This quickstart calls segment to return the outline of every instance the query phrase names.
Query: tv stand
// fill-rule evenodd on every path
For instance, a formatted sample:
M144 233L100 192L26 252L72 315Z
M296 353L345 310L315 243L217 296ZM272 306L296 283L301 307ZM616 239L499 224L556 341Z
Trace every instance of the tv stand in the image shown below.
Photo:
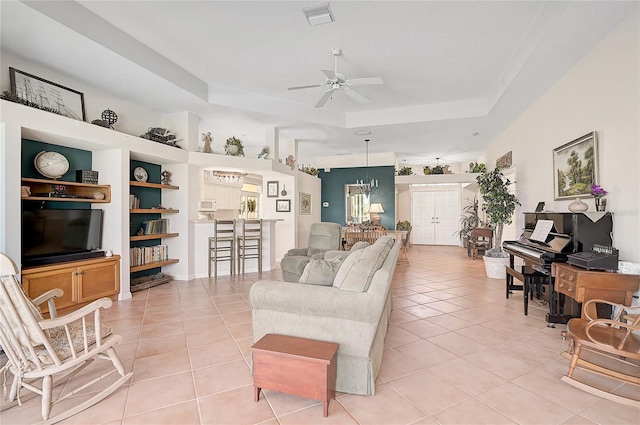
M35 267L39 266L76 261L94 258L105 257L105 251L88 251L86 252L81 252L65 254L36 258L24 259L22 263L23 268Z
M116 300L120 289L120 255L114 255L110 257L101 257L22 269L22 285L27 295L32 299L52 289L59 288L65 292L61 298L56 299L55 303L58 311L64 314L77 309L99 298L106 297ZM43 305L43 313L47 311Z

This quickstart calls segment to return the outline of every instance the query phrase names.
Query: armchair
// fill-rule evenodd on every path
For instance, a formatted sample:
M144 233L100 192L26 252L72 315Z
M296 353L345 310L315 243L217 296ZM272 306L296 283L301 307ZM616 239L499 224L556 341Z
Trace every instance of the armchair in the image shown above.
M0 374L10 373L14 376L7 403L4 399L0 410L5 410L35 395L40 395L43 423L56 423L94 405L115 391L132 377L132 372L126 373L113 347L123 339L118 335L110 334L110 330L102 327L100 310L110 308L112 301L108 298L102 298L80 309L61 317L56 317L55 309L50 308L51 318L44 320L39 310L25 294L16 277L18 271L12 259L0 253L0 343L8 359ZM52 388L67 382L71 378L82 379L77 374L97 359L110 361L113 367L98 377L82 385L78 390L65 393L64 388L54 400ZM87 388L88 399L75 403L68 410L56 411L54 405ZM51 297L60 296L63 291L53 290L37 298L36 302L50 302ZM119 374L105 385L104 380L115 371ZM99 388L90 390L90 386L101 381ZM23 389L34 394L21 395Z
M305 248L296 248L289 250L281 261L281 268L284 280L290 282L298 282L306 265L314 254L323 254L327 251L340 249L341 241L341 227L338 223L321 222L311 224L308 240L308 246Z

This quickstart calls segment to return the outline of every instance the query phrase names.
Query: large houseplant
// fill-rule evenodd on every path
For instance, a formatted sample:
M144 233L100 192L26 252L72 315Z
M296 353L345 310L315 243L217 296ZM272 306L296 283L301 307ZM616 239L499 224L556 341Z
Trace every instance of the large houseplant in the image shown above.
M478 199L474 197L473 201L468 205L463 208L463 214L460 220L460 229L456 233L460 238L463 243L463 247L467 248L468 237L469 239L469 233L472 229L480 226L481 222L478 214L479 204Z
M489 224L494 228L494 239L493 248L485 252L485 257L494 258L508 258L508 254L502 250L502 236L504 224L511 224L516 205L521 205L516 196L509 191L510 180L505 178L499 168L489 172L485 172L476 178L483 201L482 209L486 213ZM505 277L503 273L501 277Z

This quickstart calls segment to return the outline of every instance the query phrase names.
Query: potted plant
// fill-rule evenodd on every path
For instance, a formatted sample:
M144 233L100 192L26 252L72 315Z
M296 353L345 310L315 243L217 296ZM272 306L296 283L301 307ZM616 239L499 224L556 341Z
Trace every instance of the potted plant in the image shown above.
M413 175L413 171L411 167L407 166L403 166L397 171L397 175L401 176L406 175L406 176Z
M463 243L463 247L467 248L468 236L469 232L474 228L479 227L481 223L478 213L479 205L478 199L474 196L473 202L463 208L463 214L460 220L460 229L456 232L460 238Z
M238 139L234 136L228 138L224 147L226 155L237 156L245 156L244 153L242 141Z
M485 252L484 258L488 277L500 278L504 278L504 267L508 262L509 255L502 250L502 236L504 224L510 224L516 207L520 203L515 195L509 192L510 179L505 179L500 169L497 168L490 172L485 172L476 178L483 201L482 209L486 212L487 218L489 223L494 230L494 235L493 248Z
M396 225L396 229L399 230L403 230L407 231L411 228L411 224L410 222L405 220L406 221L398 221Z

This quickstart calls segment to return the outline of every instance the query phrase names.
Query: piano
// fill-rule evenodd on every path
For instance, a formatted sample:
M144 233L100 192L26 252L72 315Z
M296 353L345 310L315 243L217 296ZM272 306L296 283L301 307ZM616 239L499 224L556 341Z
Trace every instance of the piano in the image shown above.
M550 310L546 317L547 323L566 323L569 319L580 316L580 308L574 300L555 291L554 286L554 279L551 272L552 263L565 263L569 254L590 250L594 244L607 245L612 245L613 218L611 213L561 213L539 212L535 213L524 213L524 231L517 241L503 241L503 248L510 256L509 268L515 275L519 275L514 269L514 257L524 260L525 269L534 270L546 276L550 288L548 301ZM544 242L531 239L538 220L548 220L553 221L553 226ZM506 273L508 289L513 280L513 274Z

